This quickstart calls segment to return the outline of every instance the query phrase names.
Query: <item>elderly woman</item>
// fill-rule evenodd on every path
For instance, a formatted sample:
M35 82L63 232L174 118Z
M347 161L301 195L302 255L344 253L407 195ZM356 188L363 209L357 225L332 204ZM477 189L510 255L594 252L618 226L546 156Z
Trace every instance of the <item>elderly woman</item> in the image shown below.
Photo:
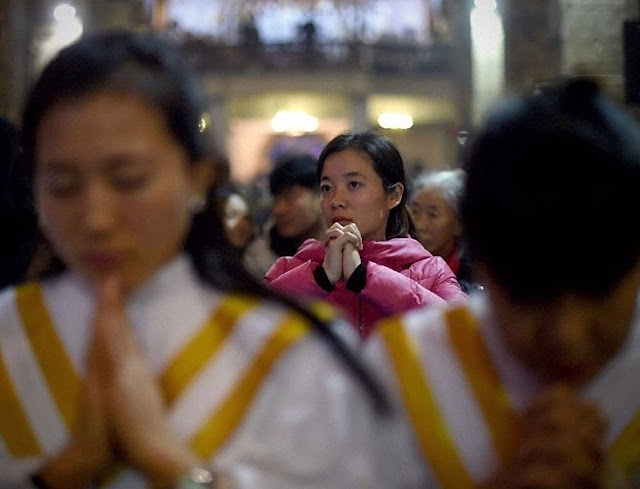
M482 286L475 282L472 276L471 264L462 242L463 230L463 224L460 212L460 206L465 184L465 173L462 169L433 171L421 174L413 181L413 192L409 202L409 208L415 225L415 236L427 250L435 256L441 256L454 273L463 291L469 293Z
M460 202L464 187L465 175L463 170L455 170L437 171L421 174L414 180L414 190L409 205L415 226L416 237L428 251L434 255L443 257L456 276L459 272L461 252L460 239L463 232L463 226L460 214Z

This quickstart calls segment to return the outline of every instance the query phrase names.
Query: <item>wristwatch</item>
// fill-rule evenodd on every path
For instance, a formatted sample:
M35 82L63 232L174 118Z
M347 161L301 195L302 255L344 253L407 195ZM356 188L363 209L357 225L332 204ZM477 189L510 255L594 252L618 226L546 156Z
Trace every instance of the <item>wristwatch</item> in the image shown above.
M197 467L191 469L179 478L173 489L214 489L214 478L211 472L203 468Z

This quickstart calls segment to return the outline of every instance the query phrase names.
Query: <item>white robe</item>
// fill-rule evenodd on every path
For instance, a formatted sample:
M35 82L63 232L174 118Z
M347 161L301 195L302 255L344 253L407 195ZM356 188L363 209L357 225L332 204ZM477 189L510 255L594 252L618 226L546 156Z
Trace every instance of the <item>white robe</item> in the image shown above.
M510 351L498 331L490 305L482 293L474 297L468 307L415 310L382 323L367 344L365 356L396 402L397 411L407 420L392 427L385 436L389 450L387 463L396 467L391 473L403 472L405 487L452 488L478 487L494 471L510 449L509 430L517 412L526 407L541 385ZM623 472L640 486L640 315L637 314L625 344L594 379L581 389L581 395L592 401L598 406L608 422L606 440L613 463L624 462L614 469L620 476Z
M337 488L376 488L384 486L377 474L379 468L373 458L374 426L379 420L360 385L319 336L303 333L308 323L285 308L263 300L255 305L246 297L231 298L198 281L188 258L181 256L173 260L127 299L126 309L138 341L155 373L161 378L173 360L197 334L205 334L188 347L202 355L202 346L219 341L219 348L189 377L189 381L174 392L167 414L177 433L188 440L196 440L210 452L205 457L211 469L224 471L238 489ZM73 411L66 377L83 377L87 347L90 340L94 298L88 285L77 275L67 273L40 284L41 294L53 327L49 339L35 317L36 327L30 330L23 323L23 316L35 315L36 307L22 305L29 310L20 314L15 287L0 292L0 416L6 416L1 403L12 395L35 441L25 441L26 430L18 431L19 416L0 425L0 489L31 487L27 477L67 443ZM197 435L220 406L234 398L232 391L245 376L259 382L232 431L213 444L210 432L216 425ZM290 344L285 344L268 370L252 362L264 353L278 328L294 332ZM108 481L107 487L134 489L148 486L141 474L127 468ZM231 313L237 309L237 320L227 332L221 332L228 320L224 314L203 333L210 315L225 301L232 302ZM69 360L67 375L55 353L53 336L60 340L62 355ZM244 406L242 401L229 402L226 413L233 417ZM1 428L14 433L5 437Z

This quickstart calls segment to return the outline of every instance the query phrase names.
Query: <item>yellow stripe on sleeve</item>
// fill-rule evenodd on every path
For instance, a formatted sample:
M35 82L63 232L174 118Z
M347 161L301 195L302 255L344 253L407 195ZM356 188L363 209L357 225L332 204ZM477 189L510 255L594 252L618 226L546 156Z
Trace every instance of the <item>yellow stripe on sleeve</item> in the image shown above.
M54 401L63 420L68 429L72 430L76 418L82 383L71 362L63 345L58 337L45 305L40 286L36 283L32 283L21 286L16 289L16 302L23 326L33 351Z
M173 360L161 377L160 382L168 404L173 403L203 367L208 362L214 357L233 329L239 318L258 303L258 298L231 295L226 297L210 317L206 324L186 345Z
M33 431L12 384L1 353L0 354L0 405L2 412L0 416L0 435L3 439L10 453L15 457L24 457L37 456L42 452L38 441Z
M418 355L416 346L408 336L400 319L395 318L387 320L379 329L392 362L410 420L414 428L418 443L423 454L442 488L447 489L460 489L473 488L474 484L459 456L432 393Z
M475 322L469 310L465 308L449 309L445 315L451 342L464 371L467 380L474 394L484 418L486 421L498 454L502 459L506 459L514 443L517 428L516 417L511 407L507 393L501 383L487 351L480 331Z
M324 301L319 300L315 300L308 305L310 309L319 319L328 323L335 320L337 318L338 314L335 308L330 304Z
M609 450L610 456L616 466L621 469L626 476L630 479L640 472L640 409L631 421L613 443Z
M242 420L250 405L253 398L277 361L287 348L305 335L309 330L307 325L297 313L290 313L266 342L264 346L254 359L251 365L238 382L230 395L212 415L200 430L190 439L190 445L197 454L205 459L210 458L225 442L234 431Z

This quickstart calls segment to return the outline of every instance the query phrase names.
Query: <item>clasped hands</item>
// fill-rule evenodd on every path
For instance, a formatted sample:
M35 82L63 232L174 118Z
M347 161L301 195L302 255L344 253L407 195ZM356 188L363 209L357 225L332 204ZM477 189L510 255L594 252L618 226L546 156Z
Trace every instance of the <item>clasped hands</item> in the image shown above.
M611 488L612 475L607 464L604 439L606 424L599 410L591 403L578 397L572 389L562 385L555 385L540 392L521 416L519 422L520 430L509 457L487 483L483 485L483 489L558 489Z
M113 467L117 461L142 471L155 487L168 487L189 468L200 465L199 461L171 430L158 383L134 338L131 325L126 317L123 294L119 280L113 276L97 285L97 297L93 327L93 337L88 350L86 376L77 422L71 438L63 450L49 460L40 472L41 479L52 489L65 487L69 489L85 487L106 475L105 471Z
M343 279L347 281L354 271L361 263L360 251L363 247L361 234L355 223L350 223L344 226L335 221L325 232L326 244L325 253L325 257L322 265L327 276L332 285Z

